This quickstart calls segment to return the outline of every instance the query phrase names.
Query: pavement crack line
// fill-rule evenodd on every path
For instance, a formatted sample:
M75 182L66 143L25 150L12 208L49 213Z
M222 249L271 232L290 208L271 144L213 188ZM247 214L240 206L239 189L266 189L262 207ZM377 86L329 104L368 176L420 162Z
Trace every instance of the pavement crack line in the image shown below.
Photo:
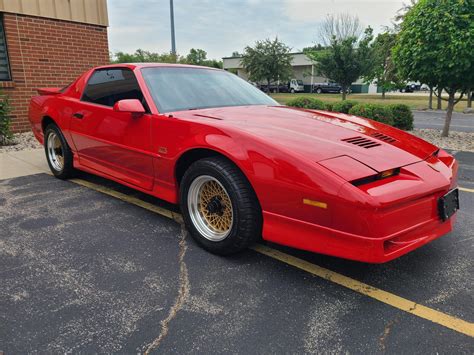
M399 322L400 314L396 314L398 315L392 320L388 322L384 329L384 331L379 340L380 351L383 353L387 352L386 351L386 341L394 325Z
M167 317L161 321L161 331L157 338L150 343L143 354L147 355L161 344L162 340L167 336L170 322L174 319L179 311L183 306L188 298L189 294L190 285L187 266L184 259L187 249L186 238L187 232L184 224L180 223L181 228L179 246L179 253L178 257L180 274L179 272L179 289L178 294L173 305L170 309Z
M372 286L294 256L261 244L257 244L249 248L257 252L339 285L403 311L468 336L474 337L474 324L464 320L422 305L381 289ZM176 315L177 311L181 309L189 293L189 281L187 277L187 268L183 261L187 246L185 242L186 233L181 214L177 213L103 186L80 179L70 179L71 182L114 197L174 220L180 224L182 229L180 245L180 278L180 292L174 306L171 308L169 316L162 323L162 331L158 338L149 345L147 352L157 347L168 332L168 324ZM470 189L460 188L461 190L471 192Z

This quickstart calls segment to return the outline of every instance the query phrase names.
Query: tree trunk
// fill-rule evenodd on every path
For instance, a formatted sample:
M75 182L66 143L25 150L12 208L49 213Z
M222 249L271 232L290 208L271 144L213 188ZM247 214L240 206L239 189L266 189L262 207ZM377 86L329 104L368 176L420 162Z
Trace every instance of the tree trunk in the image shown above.
M267 94L269 94L271 90L270 89L270 79L267 79Z
M385 96L386 92L385 87L382 87L382 99L385 99Z
M442 137L448 137L449 133L450 123L451 123L452 115L455 103L455 95L456 91L452 89L449 93L448 104L446 115L446 117L444 127L442 133Z
M443 88L442 90L442 88L438 88L437 91L437 110L442 110L442 97L441 99L442 93Z
M472 108L472 91L470 88L467 92L467 106L468 108Z
M430 86L429 102L429 107L428 107L431 111L433 108L433 88L434 87Z
M346 100L346 94L347 96L346 90L346 86L344 85L342 85L342 99L343 101Z

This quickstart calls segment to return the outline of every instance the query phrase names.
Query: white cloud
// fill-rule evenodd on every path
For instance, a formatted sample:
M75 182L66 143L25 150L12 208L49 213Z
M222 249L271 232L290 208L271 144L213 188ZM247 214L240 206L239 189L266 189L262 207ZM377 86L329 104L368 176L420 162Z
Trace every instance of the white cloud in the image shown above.
M190 48L202 48L208 52L208 58L219 58L230 55L234 51L242 51L246 45L253 45L255 41L277 36L295 51L300 50L304 47L312 45L316 39L318 26L328 13L338 13L347 12L358 16L364 26L371 25L377 33L382 25L390 25L390 21L405 0L259 0L175 0L176 43L179 54L187 54ZM110 22L109 33L109 43L111 52L121 51L132 52L139 48L161 53L170 51L169 0L143 0L137 1L121 0L108 1Z
M370 25L378 33L383 26L390 26L393 18L399 9L403 7L404 0L284 0L284 12L292 21L299 22L313 23L320 22L329 14L346 13L357 16L364 26Z

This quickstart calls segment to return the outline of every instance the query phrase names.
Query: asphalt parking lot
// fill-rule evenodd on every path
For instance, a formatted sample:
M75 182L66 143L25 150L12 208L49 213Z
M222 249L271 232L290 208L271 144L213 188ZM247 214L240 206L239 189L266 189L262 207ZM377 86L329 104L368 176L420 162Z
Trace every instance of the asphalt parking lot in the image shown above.
M421 317L348 288L252 250L227 258L212 255L199 248L176 221L142 207L153 206L177 212L174 207L121 186L84 173L79 179L93 184L88 187L69 181L60 181L45 173L0 181L0 353L124 352L201 353L305 353L315 352L360 353L474 353L474 337L438 323L435 316ZM456 156L461 163L459 185L465 188L461 193L461 206L455 231L395 261L381 265L363 264L271 245L267 246L364 283L463 321L472 332L474 319L474 262L474 153L457 152ZM91 186L102 188L102 192L94 190Z

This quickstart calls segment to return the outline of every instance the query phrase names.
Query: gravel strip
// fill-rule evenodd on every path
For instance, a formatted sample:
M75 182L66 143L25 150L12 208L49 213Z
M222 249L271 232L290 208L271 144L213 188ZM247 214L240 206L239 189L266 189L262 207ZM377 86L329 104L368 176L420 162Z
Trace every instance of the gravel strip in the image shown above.
M469 151L474 152L474 133L460 132L452 131L448 138L441 137L441 131L432 129L415 129L409 133L411 133L437 146L444 148L461 151ZM27 132L25 133L15 134L13 140L15 144L7 146L0 146L0 152L6 152L37 149L42 147L31 132Z
M32 132L23 133L15 134L13 140L12 145L2 146L0 144L0 152L8 152L26 150L30 150L35 149L42 148L42 145L37 141Z
M452 131L449 133L449 137L441 137L441 130L427 129L415 129L409 133L411 133L439 147L459 151L467 151L474 152L474 133Z

